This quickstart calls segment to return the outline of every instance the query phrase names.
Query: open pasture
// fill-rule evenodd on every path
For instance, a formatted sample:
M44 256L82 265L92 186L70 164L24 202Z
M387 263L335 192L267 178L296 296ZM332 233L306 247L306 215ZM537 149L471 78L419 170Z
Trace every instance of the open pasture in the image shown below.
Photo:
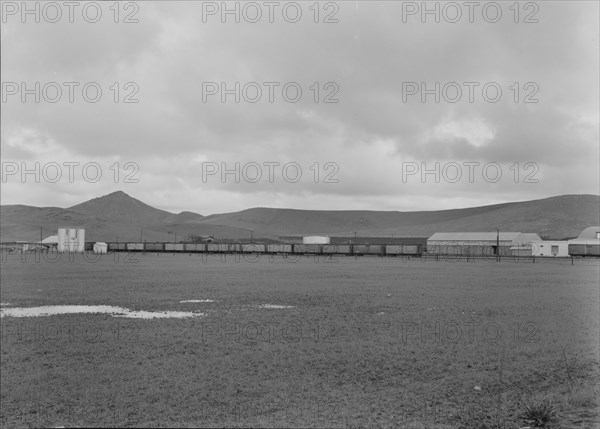
M106 255L94 263L77 257L72 261L65 257L57 262L26 260L15 254L2 261L0 300L4 309L39 306L114 306L130 312L190 312L204 315L187 318L126 318L106 312L29 317L2 316L1 381L2 427L76 426L291 427L405 427L426 428L519 427L532 426L521 413L548 400L556 410L557 419L547 427L598 427L599 326L599 260L545 261L536 264L509 261L441 262L377 257L285 260L279 256L255 260L179 254L139 254L125 260Z

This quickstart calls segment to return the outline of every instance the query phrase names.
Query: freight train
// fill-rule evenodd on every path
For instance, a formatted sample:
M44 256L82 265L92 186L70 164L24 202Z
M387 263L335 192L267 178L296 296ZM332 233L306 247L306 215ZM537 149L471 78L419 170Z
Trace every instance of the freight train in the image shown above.
M157 252L180 253L258 253L271 254L328 255L338 255L361 256L365 255L388 256L410 255L415 256L421 256L425 249L423 244L289 244L239 243L138 243L108 242L108 252ZM89 243L87 247L91 250L93 244Z
M185 253L230 254L244 253L249 254L259 253L264 254L326 255L369 256L413 256L420 257L428 254L426 244L415 244L295 244L235 243L200 243L118 242L108 242L107 247L109 252L152 252ZM600 257L600 244L594 243L569 243L568 248L568 257ZM85 251L92 251L94 242L85 242ZM439 249L435 248L430 249L429 255L435 255Z

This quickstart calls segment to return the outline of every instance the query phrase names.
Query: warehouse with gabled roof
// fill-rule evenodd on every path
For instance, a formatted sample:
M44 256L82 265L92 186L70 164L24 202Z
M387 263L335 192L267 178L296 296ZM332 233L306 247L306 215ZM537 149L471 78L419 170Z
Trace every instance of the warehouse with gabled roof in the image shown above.
M432 235L427 241L427 253L443 255L478 256L510 256L515 254L513 249L517 248L522 249L530 247L532 242L541 240L538 234L534 233L530 233L495 231L490 232L439 232Z

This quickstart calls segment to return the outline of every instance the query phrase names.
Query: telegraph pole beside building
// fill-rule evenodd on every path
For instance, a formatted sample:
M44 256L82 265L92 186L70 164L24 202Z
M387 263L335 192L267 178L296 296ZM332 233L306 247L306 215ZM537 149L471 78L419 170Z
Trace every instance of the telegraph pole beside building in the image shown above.
M496 248L497 262L501 261L500 260L500 256L499 239L499 227L497 230L497 241Z

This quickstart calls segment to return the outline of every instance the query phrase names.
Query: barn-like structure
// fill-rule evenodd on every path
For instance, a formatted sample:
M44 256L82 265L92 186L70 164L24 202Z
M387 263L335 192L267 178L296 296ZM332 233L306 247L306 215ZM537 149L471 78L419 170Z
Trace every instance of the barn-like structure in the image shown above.
M439 232L432 235L427 241L427 253L433 254L444 255L477 256L511 256L515 255L515 249L523 249L531 254L530 246L532 242L541 240L538 234L534 233L508 232L494 232Z

